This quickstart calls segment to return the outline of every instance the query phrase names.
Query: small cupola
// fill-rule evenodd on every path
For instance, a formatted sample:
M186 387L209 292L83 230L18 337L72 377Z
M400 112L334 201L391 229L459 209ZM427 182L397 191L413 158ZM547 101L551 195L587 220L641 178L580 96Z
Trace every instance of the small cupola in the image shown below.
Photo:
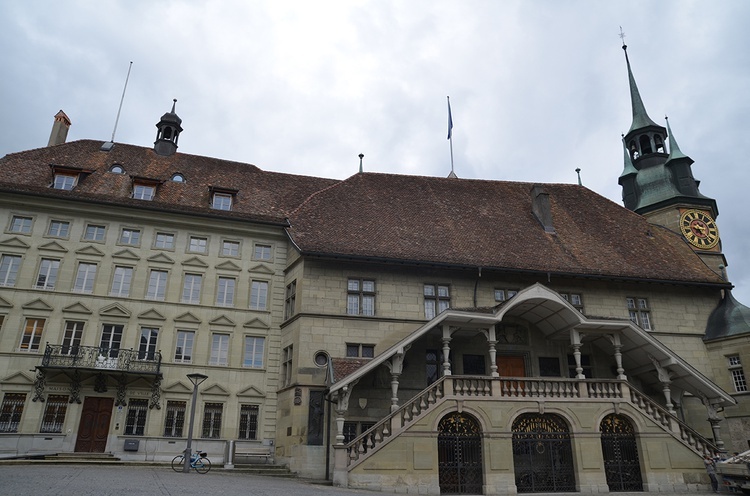
M182 131L181 123L182 121L175 112L176 99L174 99L171 111L164 114L156 125L158 130L156 140L154 143L154 152L163 156L169 156L175 154L178 147L178 139L179 135Z

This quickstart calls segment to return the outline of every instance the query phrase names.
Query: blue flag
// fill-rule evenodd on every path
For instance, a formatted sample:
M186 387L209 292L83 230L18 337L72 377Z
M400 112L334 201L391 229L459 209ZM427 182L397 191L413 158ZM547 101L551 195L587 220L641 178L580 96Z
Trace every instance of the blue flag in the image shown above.
M451 140L453 126L451 110L449 97L447 97L448 105L448 132L447 139Z

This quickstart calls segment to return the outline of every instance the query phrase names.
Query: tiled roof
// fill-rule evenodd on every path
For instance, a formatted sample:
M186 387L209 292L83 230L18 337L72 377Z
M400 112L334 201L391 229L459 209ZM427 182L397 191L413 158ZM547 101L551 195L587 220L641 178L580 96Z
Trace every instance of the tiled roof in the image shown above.
M524 271L533 271L591 276L718 284L724 284L677 234L649 223L646 219L581 186L561 184L546 184L542 186L549 195L553 224L556 234L547 233L532 212L531 183L444 178L368 173L361 173L315 194L290 215L290 234L303 253L357 258L362 257L399 261Z
M353 373L371 361L371 359L353 358L331 358L331 365L333 369L333 382L335 383Z
M0 191L12 191L122 205L131 207L157 209L266 222L284 223L289 212L314 192L337 182L336 180L262 171L253 165L200 156L178 153L171 156L159 156L150 148L117 143L110 152L100 151L102 141L80 140L59 145L6 155L0 159ZM55 190L49 187L53 179L52 165L94 170L83 177L72 191ZM132 177L161 181L153 201L131 199ZM239 190L234 198L231 212L213 210L210 206L210 187ZM125 169L125 174L115 174L108 171L115 162ZM185 183L172 182L171 178L177 172L185 177Z

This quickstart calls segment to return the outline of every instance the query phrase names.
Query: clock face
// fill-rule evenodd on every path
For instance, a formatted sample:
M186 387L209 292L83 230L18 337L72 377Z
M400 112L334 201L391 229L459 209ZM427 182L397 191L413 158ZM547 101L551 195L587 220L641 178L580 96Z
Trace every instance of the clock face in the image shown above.
M694 246L701 249L710 249L717 245L719 238L718 229L714 221L708 213L698 210L688 210L682 213L680 221L680 228L682 233L689 243Z

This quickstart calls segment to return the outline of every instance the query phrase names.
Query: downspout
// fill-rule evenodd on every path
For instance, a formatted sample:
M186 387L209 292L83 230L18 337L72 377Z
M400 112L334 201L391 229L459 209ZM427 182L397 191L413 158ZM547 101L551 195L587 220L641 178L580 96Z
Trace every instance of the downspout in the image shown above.
M479 278L481 278L481 271L482 271L481 267L478 267L478 276L475 282L473 297L473 307L477 309L477 292L478 288Z

